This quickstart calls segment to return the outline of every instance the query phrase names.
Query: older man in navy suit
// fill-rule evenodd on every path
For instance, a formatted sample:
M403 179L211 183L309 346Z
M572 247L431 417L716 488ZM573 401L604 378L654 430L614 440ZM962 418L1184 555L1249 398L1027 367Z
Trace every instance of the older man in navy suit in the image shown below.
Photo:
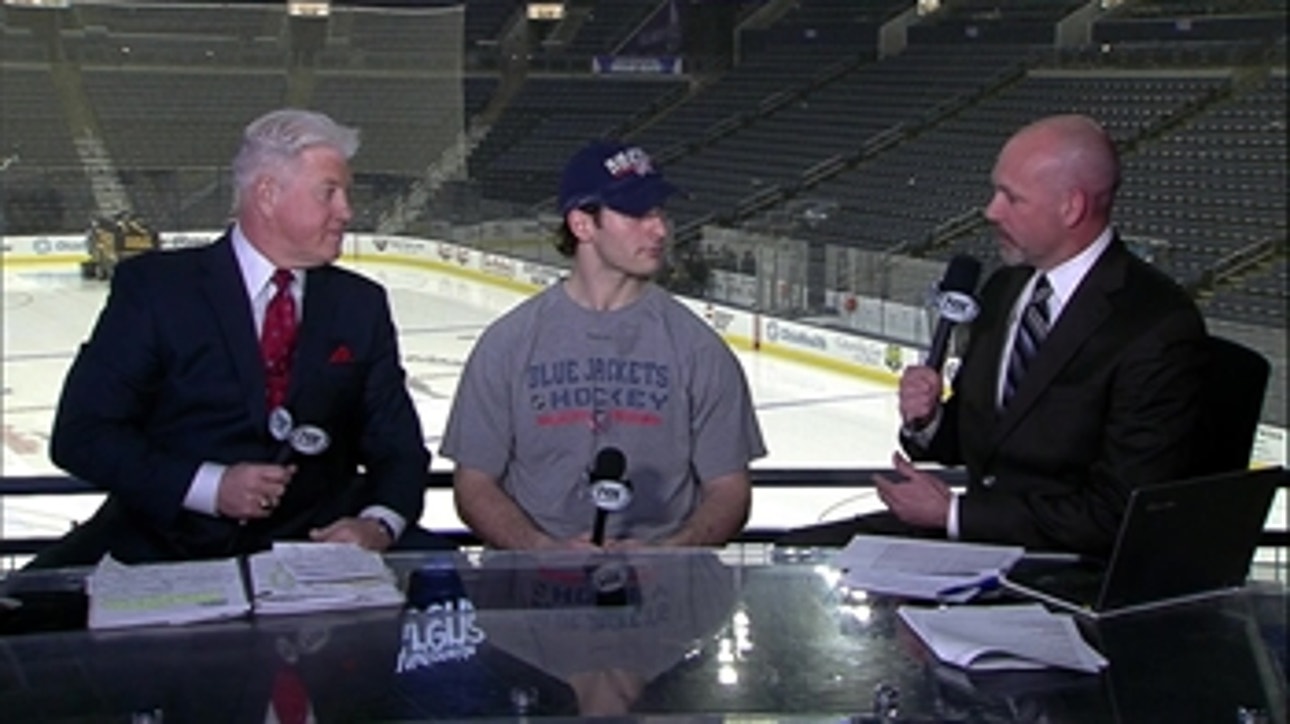
M893 456L895 475L875 475L875 485L888 511L789 532L779 542L785 545L842 544L857 532L926 535L1099 555L1110 552L1132 488L1190 475L1201 462L1197 437L1207 337L1203 319L1189 295L1167 276L1133 254L1115 233L1109 219L1121 172L1113 142L1097 123L1084 116L1066 115L1044 118L1020 130L1004 145L993 171L994 192L984 214L994 227L1004 268L991 276L981 292L981 306L950 395L944 402L941 372L924 365L907 368L900 381L901 443L911 458L967 467L968 485L965 493L953 493L934 472L915 468L901 453Z
M105 308L68 374L53 427L50 456L61 468L109 493L97 513L32 562L37 567L91 564L107 553L127 562L215 557L249 552L283 539L353 542L372 550L385 550L418 521L431 460L406 385L385 290L368 279L334 266L351 213L349 160L358 148L358 133L318 113L290 109L271 112L249 124L233 166L236 222L222 237L207 247L151 253L119 265Z

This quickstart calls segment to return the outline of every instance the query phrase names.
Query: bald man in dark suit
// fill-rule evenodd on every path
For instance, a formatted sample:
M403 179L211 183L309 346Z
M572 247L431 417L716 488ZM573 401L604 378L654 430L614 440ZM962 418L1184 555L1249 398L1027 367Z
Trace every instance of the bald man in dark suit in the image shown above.
M840 545L857 533L885 533L939 537L1099 555L1110 551L1132 488L1186 476L1194 467L1206 337L1204 322L1191 298L1170 278L1130 252L1111 225L1111 209L1121 173L1116 151L1104 129L1087 117L1068 115L1042 119L1018 131L1003 147L993 173L994 193L984 213L995 229L1004 267L989 278L981 293L981 306L948 399L944 400L942 374L926 365L907 368L900 381L901 443L910 458L967 467L967 492L955 493L932 471L916 469L901 453L893 455L894 474L874 476L878 492L888 511L789 532L779 542L783 545ZM1035 333L1027 315L1039 315L1044 331ZM1045 286L1033 312L1028 311L1035 290ZM1020 362L1017 347L1034 351Z

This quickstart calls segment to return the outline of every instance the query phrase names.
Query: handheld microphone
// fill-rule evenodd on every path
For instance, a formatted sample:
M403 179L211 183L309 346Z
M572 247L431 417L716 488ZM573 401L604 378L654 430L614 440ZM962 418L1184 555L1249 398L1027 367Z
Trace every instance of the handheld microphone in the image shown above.
M272 462L279 465L285 464L290 457L292 450L290 444L290 436L295 424L292 414L284 407L274 407L270 412L268 420L268 430L272 438L282 444L274 455Z
M960 254L951 259L941 280L937 285L933 303L939 315L925 364L939 371L944 365L951 333L955 324L972 322L979 312L979 305L973 296L981 271L981 262L970 255Z
M593 528L592 543L598 546L603 543L605 523L608 513L621 511L630 504L632 497L632 490L630 482L624 479L626 460L622 451L614 447L605 447L598 452L589 475L591 495L597 509Z
M326 431L316 425L304 424L297 425L291 412L284 407L278 406L270 411L267 422L268 432L273 439L279 442L280 446L270 462L276 465L286 465L295 453L310 456L320 454L330 446L330 437ZM231 552L241 551L248 521L244 519L239 521L239 530L230 540ZM268 506L267 499L262 505Z
M330 446L330 435L319 426L308 424L296 424L290 412L285 407L276 407L269 414L268 427L270 435L281 444L271 461L275 464L282 465L287 464L295 453L308 456L320 454Z

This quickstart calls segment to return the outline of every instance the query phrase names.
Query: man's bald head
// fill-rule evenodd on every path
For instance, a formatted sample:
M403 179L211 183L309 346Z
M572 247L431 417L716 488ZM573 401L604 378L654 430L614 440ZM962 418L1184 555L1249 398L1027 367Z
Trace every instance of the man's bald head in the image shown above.
M1121 172L1118 153L1110 136L1100 124L1085 115L1067 114L1047 117L1025 127L1016 133L1011 141L1030 142L1041 148L1053 175L1052 181L1067 189L1077 190L1087 195L1093 207L1092 211L1101 217L1103 227L1108 220L1113 200L1120 183Z
M986 209L986 217L995 225L1000 243L1000 252L1006 263L1025 263L1048 269L1080 252L1095 240L1109 224L1114 197L1120 181L1120 164L1113 140L1095 120L1082 115L1057 115L1038 120L1015 133L1001 150L993 176L995 193Z

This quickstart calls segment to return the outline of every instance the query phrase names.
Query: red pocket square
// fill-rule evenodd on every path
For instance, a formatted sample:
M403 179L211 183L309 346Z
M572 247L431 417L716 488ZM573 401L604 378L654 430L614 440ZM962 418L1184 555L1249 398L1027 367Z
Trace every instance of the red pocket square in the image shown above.
M347 346L341 345L334 349L329 358L329 363L334 364L343 364L352 362L353 358L351 351Z

